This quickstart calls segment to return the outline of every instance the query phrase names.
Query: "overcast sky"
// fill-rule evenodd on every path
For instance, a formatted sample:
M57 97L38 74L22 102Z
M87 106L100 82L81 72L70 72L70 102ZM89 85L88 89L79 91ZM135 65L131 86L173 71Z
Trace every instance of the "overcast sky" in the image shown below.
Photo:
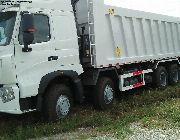
M161 14L173 16L180 17L180 0L105 0L105 4L127 8L138 10L142 10L143 11L156 13Z

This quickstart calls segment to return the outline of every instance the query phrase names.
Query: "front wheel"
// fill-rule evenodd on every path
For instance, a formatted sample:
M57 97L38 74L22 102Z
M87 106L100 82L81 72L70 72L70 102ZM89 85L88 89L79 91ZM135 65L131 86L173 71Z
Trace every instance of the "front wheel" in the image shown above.
M106 77L101 77L98 81L94 89L93 98L94 103L94 107L97 109L103 110L107 110L107 109L111 108L114 100L114 92L115 92L114 88L114 84L112 80L110 78Z
M72 101L71 90L65 85L61 84L58 84L51 86L48 90L45 97L44 104L44 109L43 111L45 116L44 116L46 120L51 121L55 121L64 118L69 115L70 112L72 107Z

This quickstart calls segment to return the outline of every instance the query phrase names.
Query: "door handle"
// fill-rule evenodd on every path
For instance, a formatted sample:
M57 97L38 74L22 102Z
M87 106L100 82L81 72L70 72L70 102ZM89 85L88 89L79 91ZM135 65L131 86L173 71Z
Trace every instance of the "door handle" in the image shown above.
M49 58L48 56L48 61L57 60L58 60L58 56L50 56Z

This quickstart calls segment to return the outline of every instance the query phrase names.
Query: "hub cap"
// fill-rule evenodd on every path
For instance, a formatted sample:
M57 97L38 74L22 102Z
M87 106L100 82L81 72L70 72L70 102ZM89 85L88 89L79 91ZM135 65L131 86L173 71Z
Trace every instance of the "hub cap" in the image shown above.
M104 96L104 100L106 104L110 104L112 102L113 98L113 90L110 85L108 85L105 87Z
M167 76L165 72L162 72L160 75L160 82L161 86L165 87L167 84Z
M56 108L56 112L59 118L63 118L68 115L70 108L70 102L67 96L63 95L61 95L57 101Z

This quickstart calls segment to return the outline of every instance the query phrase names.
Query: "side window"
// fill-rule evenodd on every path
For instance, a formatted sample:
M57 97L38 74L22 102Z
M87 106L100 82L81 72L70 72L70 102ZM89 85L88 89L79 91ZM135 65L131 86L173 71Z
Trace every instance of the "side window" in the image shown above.
M34 14L34 26L35 30L34 35L34 40L32 44L34 44L44 42L48 42L50 39L50 29L49 20L48 16L41 14ZM23 35L21 26L20 25L19 41L19 42L22 46L23 42Z

